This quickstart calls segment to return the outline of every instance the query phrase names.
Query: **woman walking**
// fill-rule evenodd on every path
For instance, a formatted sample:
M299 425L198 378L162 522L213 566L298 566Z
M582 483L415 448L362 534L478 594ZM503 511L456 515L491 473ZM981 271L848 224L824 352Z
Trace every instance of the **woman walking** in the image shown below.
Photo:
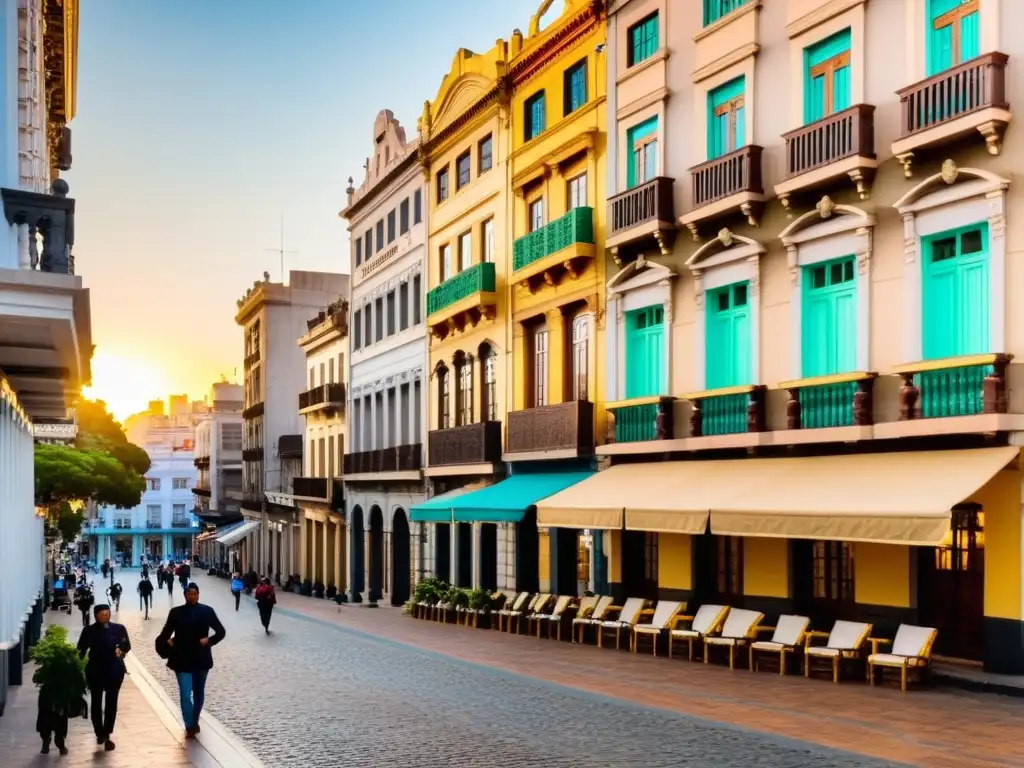
M266 635L270 635L269 626L273 607L276 603L276 594L269 578L264 577L261 584L257 587L254 593L258 608L261 622L264 627Z
M234 598L236 613L239 609L240 599L244 586L240 573L236 572L232 574L230 590Z

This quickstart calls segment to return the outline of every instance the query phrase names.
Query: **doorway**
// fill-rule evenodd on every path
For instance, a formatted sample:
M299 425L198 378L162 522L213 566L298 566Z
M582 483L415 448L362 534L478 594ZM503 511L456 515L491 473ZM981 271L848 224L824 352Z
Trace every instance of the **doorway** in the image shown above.
M351 552L351 572L350 581L353 597L357 602L360 595L365 589L364 573L365 567L364 542L364 521L361 506L357 505L352 508L350 530L351 542L350 546Z
M457 537L456 546L457 550L456 569L456 581L455 586L466 588L472 587L472 549L473 539L472 523L460 522L456 524Z
M451 565L451 526L447 523L435 523L434 530L435 562L434 573L435 577L450 583L452 578Z
M401 606L410 599L412 574L411 563L411 543L408 519L405 512L402 508L398 508L394 511L391 540L392 548L392 581L391 602L393 606Z
M838 620L854 620L856 616L854 584L853 543L838 541L823 541L793 540L791 544L794 605L796 612L811 617L813 626L830 627Z
M515 547L516 551L515 575L517 592L524 592L537 593L539 589L539 539L536 516L536 508L531 506L517 526Z
M497 590L498 584L497 552L498 548L497 535L497 525L493 523L481 523L479 539L479 561L480 587L491 592Z
M379 506L375 505L370 510L369 529L369 598L370 602L382 599L384 586L384 542L383 515Z
M980 505L960 505L953 509L950 532L939 547L918 549L918 600L921 624L939 629L934 651L938 654L963 659L979 661L983 659L984 645L984 513Z
M622 532L622 550L623 554L622 569L622 585L627 597L638 597L656 601L658 594L658 534L654 532L636 531L627 530Z

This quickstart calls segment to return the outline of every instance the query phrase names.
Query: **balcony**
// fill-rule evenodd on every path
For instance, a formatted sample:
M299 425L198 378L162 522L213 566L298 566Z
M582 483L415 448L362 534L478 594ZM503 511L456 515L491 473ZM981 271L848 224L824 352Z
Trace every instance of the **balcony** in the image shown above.
M434 337L442 339L457 329L462 330L467 324L474 325L484 318L493 318L496 312L497 300L494 263L479 263L450 278L427 293L427 323Z
M343 462L343 474L351 481L353 475L399 472L405 473L414 472L418 474L422 467L422 444L418 443L383 449L345 454Z
M874 422L873 403L873 387L877 374L870 372L856 372L843 374L808 378L779 384L779 388L787 391L786 413L787 429L796 430L854 428L848 438L855 439L866 436Z
M625 443L661 440L671 440L675 438L674 430L673 407L676 398L655 396L608 403L604 406L608 414L607 425L606 443Z
M265 410L265 406L263 402L258 402L246 408L242 412L242 416L244 420L251 420L263 416Z
M738 213L743 215L751 226L758 226L759 217L763 211L766 198L763 189L761 160L762 146L748 145L730 153L690 168L692 183L692 210L680 218L680 223L688 228L695 241L700 240L700 228L715 221Z
M346 392L344 383L329 383L312 388L299 394L298 398L300 414L310 413L319 410L344 410Z
M790 210L790 198L795 193L812 191L846 178L854 184L861 199L868 199L869 189L878 165L874 147L874 105L859 104L784 134L785 147L785 180L774 188L785 210Z
M577 207L550 223L514 241L513 248L513 263L514 279L532 291L536 290L542 280L556 285L566 276L575 277L583 270L585 263L595 257L593 209L589 207Z
M892 152L903 165L905 177L912 176L912 162L915 154L923 150L950 144L976 132L983 137L990 155L999 155L1003 135L1012 115L1006 98L1005 77L1008 58L1003 52L987 53L925 79L898 91L901 103L901 137L892 144Z
M293 480L293 493L295 496L323 500L327 500L329 491L330 482L328 478L322 477L295 477Z
M5 215L9 225L17 227L18 235L18 268L27 270L66 275L74 275L74 258L71 252L74 241L74 227L75 199L66 197L67 184L58 180L54 185L55 194L46 194L6 188L0 189Z
M192 493L197 496L200 496L206 498L211 498L211 489L207 487L201 487L197 486L192 488Z
M303 456L303 439L302 435L281 435L278 440L278 454L281 459L301 459Z
M430 467L465 465L494 464L501 461L502 438L500 421L489 421L432 431L428 433L428 462Z
M162 527L162 522L160 517L146 519L146 528L150 530L160 530Z
M526 454L552 454L547 458L566 458L594 453L594 404L588 401L573 401L565 403L509 412L506 457L512 460L534 458Z
M210 456L201 456L195 458L193 462L194 466L198 469L204 470L209 468L210 464Z
M765 387L761 385L744 385L693 393L684 396L692 405L690 422L691 438L705 437L709 438L744 433L760 433L765 431Z
M172 517L171 527L177 529L183 529L192 527L189 518L185 517Z
M261 445L260 447L247 448L242 451L242 458L244 462L262 461L264 457L264 449Z
M631 260L633 255L653 246L663 255L670 253L675 238L676 228L673 190L674 178L658 177L648 182L611 197L608 202L609 235L606 244L618 261Z

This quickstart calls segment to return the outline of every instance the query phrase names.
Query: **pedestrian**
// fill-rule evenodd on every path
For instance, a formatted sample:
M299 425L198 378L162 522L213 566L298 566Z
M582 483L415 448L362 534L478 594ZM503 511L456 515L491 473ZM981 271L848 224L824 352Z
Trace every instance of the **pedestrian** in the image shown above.
M269 625L273 608L276 603L276 594L269 578L264 577L261 584L256 589L254 595L258 608L261 622L267 635L270 635Z
M109 559L105 559L103 563L101 569L102 575L105 579L107 577L110 567Z
M110 737L114 729L117 712L119 692L126 672L124 657L132 647L125 627L110 621L110 605L98 604L94 609L96 623L83 629L78 644L79 655L86 656L86 679L91 695L91 711L92 721L98 744L103 744L106 751L113 751L115 746Z
M137 590L140 596L140 609L144 609L144 620L149 620L149 609L151 604L154 587L147 575L143 576L139 583Z
M119 602L123 589L119 583L113 583L107 588L106 593L113 603L115 611L119 611Z
M213 665L211 648L225 638L226 632L212 607L199 603L199 587L194 583L189 583L185 591L185 604L171 609L164 626L156 641L156 652L168 661L167 666L176 673L182 716L187 738L193 738L200 730L200 717L203 706L207 676Z
M239 609L240 599L244 586L241 576L238 572L232 574L230 590L234 597L236 613Z
M174 573L173 564L169 564L169 565L165 572L165 581L169 596L173 602Z
M182 590L185 591L188 587L191 580L191 568L189 562L186 560L181 563L178 570L178 575Z
M149 576L149 569L150 571L148 560L142 563L141 568L141 574L144 578Z
M82 616L82 626L87 627L90 623L90 613L95 601L93 591L87 583L81 582L76 587L74 601L81 612Z

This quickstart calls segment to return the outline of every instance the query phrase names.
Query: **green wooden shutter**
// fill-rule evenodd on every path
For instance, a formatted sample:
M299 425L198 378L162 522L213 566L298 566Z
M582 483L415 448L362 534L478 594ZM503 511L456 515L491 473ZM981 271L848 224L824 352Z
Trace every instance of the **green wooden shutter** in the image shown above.
M857 331L857 300L855 267L853 258L845 258L806 267L803 274L802 335L802 377L812 377L848 372L856 369Z
M835 69L833 76L833 112L839 112L844 110L851 106L851 96L850 65Z
M661 394L663 376L664 372L663 321L664 312L662 307L658 306L630 312L627 316L626 354L624 360L626 368L626 398L632 398Z
M626 156L629 160L627 166L627 188L631 188L637 185L638 181L637 174L638 157L634 152L634 147L637 141L656 133L658 129L658 117L652 117L628 129L626 134L627 142L627 149Z
M705 388L713 389L751 383L750 378L750 318L748 302L748 284L744 282L707 292L706 300L705 367Z
M811 77L808 70L805 79L805 92L806 96L805 111L805 123L812 123L825 117L825 76Z
M735 133L731 135L730 117L727 113L715 117L714 112L716 108L739 96L743 95L745 91L745 78L741 76L711 91L708 96L708 159L713 159L728 153L730 145L737 148L743 145L745 137L743 124L744 110L741 106L737 113Z
M851 50L851 32L848 27L804 49L804 91L805 123L815 122L825 117L826 88L831 88L832 96L832 111L837 112L849 107L851 102L850 65L833 71L831 83L827 83L824 74L813 78L810 71L821 64Z
M937 235L925 240L922 308L922 352L925 360L989 352L989 305L990 287L987 225L974 226Z
M961 49L960 54L960 61L966 61L978 56L980 50L978 12L974 12L966 16L961 19L960 42Z

